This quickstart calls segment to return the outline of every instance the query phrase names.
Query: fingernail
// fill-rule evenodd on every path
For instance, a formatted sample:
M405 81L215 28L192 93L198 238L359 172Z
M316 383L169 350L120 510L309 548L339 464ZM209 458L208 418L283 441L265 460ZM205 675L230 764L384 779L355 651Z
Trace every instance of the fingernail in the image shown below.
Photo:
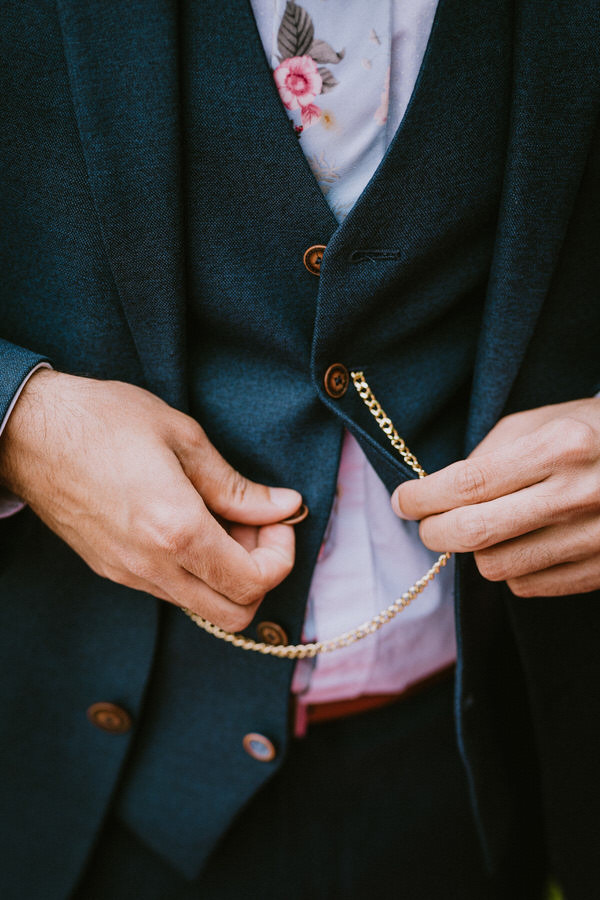
M269 487L270 501L276 506L287 511L297 509L302 500L301 496L297 491L290 489Z
M400 518L405 520L408 518L403 512L400 505L399 498L399 488L394 491L391 500L392 508L395 514Z

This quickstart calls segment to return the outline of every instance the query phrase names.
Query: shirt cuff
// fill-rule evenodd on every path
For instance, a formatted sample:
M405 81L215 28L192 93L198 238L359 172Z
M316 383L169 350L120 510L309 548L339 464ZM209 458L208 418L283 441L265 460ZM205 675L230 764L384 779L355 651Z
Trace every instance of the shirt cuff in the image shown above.
M9 517L23 509L25 505L22 500L6 489L0 486L0 519ZM14 395L3 419L0 423L0 439L11 414L25 386L33 374L42 368L52 368L49 363L41 362L34 367L27 375L22 382Z

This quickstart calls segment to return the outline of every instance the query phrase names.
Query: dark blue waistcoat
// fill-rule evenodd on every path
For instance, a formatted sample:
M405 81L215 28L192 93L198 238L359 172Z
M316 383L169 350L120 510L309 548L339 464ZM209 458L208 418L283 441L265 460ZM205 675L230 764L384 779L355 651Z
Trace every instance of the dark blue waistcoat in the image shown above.
M468 453L504 413L593 394L600 386L599 235L600 139L595 127L600 95L597 8L591 0L565 7L559 0L442 0L412 102L381 167L339 229L315 183L277 95L247 1L176 4L172 1L9 0L3 8L0 128L1 282L0 349L0 421L25 373L43 357L65 371L140 384L197 417L224 456L249 477L302 490L312 514L297 530L298 561L292 576L266 598L258 617L280 622L295 642L299 638L310 577L331 506L343 429L352 431L389 489L412 474L396 458L352 388L336 401L323 390L323 372L334 362L364 370L376 395L428 470ZM170 606L99 578L28 510L0 523L0 683L2 796L0 890L2 897L63 900L80 874L111 802L134 830L182 871L192 876L235 814L285 758L292 664L245 653L207 636ZM483 847L491 866L509 866L524 847L544 841L549 867L572 898L593 896L596 889L594 826L600 814L598 697L600 677L598 594L517 601L503 585L486 583L467 556L457 560L457 731ZM120 703L136 723L129 735L107 735L89 725L84 710L98 699ZM240 741L251 730L269 735L278 750L273 763L259 763L246 755ZM327 244L320 279L302 267L303 251L315 243Z
M298 641L311 573L333 499L343 426L351 428L390 490L410 473L392 451L352 388L343 398L330 399L323 387L323 373L332 362L364 370L380 401L429 470L462 457L469 395L498 214L507 131L511 63L509 3L491 17L478 3L442 2L411 107L380 168L342 227L338 227L309 169L273 85L252 15L246 4L186 4L182 27L182 83L190 409L223 455L243 473L262 483L290 485L300 490L312 513L298 532L296 571L263 603L258 617L279 622ZM120 795L119 814L145 841L191 873L238 808L282 761L287 737L287 701L292 664L219 645L178 613L167 611L146 718ZM277 744L278 760L266 766L245 756L240 740L247 731L263 731ZM327 245L319 279L303 266L303 251L315 242ZM225 742L217 733L225 696L238 699L226 709L236 739ZM230 773L226 789L200 774L211 771L228 758ZM256 691L254 703L236 689L240 677ZM223 102L211 103L215 84L223 82Z

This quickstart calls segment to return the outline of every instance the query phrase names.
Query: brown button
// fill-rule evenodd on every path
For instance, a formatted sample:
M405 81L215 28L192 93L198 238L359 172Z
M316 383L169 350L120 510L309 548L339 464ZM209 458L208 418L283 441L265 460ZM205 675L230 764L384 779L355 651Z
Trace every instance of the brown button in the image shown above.
M114 734L121 734L130 730L132 726L132 718L126 710L115 704L108 702L98 702L90 706L87 711L87 717L91 723L102 730Z
M349 373L345 366L336 362L326 370L324 377L324 386L328 395L336 399L340 398L346 393L349 383Z
M296 512L292 515L281 521L279 524L283 524L294 525L299 523L305 520L309 514L309 510L306 504L302 503Z
M268 621L262 621L257 626L257 633L260 640L264 643L270 645L286 645L289 643L287 634L283 628L276 623Z
M272 761L276 755L276 751L272 742L262 734L256 733L247 733L243 739L243 747L250 756L257 761L266 762Z
M303 259L305 267L313 274L319 276L320 272L323 254L326 248L326 245L313 245L305 251Z

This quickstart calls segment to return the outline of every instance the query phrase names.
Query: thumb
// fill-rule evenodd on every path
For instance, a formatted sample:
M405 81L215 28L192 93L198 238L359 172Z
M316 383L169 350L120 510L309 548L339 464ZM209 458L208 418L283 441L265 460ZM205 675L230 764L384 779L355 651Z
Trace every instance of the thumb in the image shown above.
M202 449L201 455L194 463L188 458L184 467L186 474L210 510L227 520L243 524L256 525L276 523L296 513L302 503L302 495L293 489L266 486L247 479L227 462L210 443Z

